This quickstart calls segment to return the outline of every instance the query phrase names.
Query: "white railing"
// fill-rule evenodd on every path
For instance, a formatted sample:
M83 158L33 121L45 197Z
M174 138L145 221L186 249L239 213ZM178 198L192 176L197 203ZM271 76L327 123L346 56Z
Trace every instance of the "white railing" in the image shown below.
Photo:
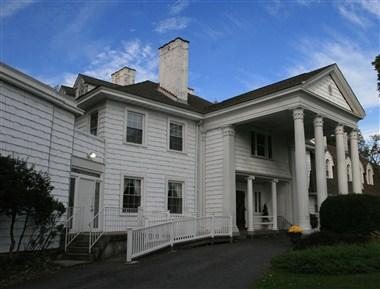
M92 248L95 244L101 237L104 233L104 230L101 229L103 225L101 222L105 216L104 212L106 208L102 208L98 213L94 215L94 216L91 220L88 225L89 229L89 254L91 254L91 252Z
M228 216L207 216L196 218L197 217L172 219L171 221L140 228L128 229L127 244L127 262L131 262L133 258L141 256L168 246L172 246L177 243L204 238L213 238L216 236L227 236L232 237L232 217Z
M267 215L269 216L253 216L253 224L255 228L255 229L259 227L258 226L261 228L269 226L267 227L271 227L267 229L273 229L273 216Z
M83 215L83 207L68 207L67 210L67 218L64 225L65 229L65 251L66 253L68 247L80 233L81 231L83 219L82 217Z

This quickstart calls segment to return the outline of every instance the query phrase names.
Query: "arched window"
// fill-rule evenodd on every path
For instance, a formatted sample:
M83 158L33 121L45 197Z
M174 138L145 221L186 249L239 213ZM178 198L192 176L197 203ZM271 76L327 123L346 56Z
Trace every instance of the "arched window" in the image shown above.
M352 165L351 160L348 156L346 159L347 176L348 181L351 182L352 182Z
M326 177L329 179L333 179L333 168L334 164L333 159L331 155L328 151L326 151L325 156L326 173Z
M370 163L368 163L366 169L366 180L368 185L372 185L374 184L373 179L373 169Z

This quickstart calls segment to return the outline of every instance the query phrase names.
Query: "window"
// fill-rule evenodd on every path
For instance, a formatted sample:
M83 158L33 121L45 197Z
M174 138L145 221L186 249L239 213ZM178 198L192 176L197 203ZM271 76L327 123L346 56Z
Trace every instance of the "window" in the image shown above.
M97 136L95 135L97 135L98 127L98 111L94 111L96 112L91 113L90 118L90 134Z
M334 163L331 154L327 151L326 150L325 156L326 172L326 177L329 179L333 179L333 169Z
M262 212L261 205L261 192L255 192L255 211L256 213L260 213Z
M123 211L126 212L137 212L138 208L141 204L141 183L142 183L141 179L136 178L132 178L126 177L124 180L123 202Z
M93 221L93 228L98 228L99 224L99 214L98 216L99 210L100 192L100 184L101 183L97 182L95 184L95 192L94 209L94 216L96 216Z
M69 196L67 214L67 219L69 219L73 214L74 201L75 191L75 187L76 179L73 177L70 178L69 192ZM70 219L69 228L72 229L73 225L73 220L72 218Z
M260 133L252 132L251 133L251 153L253 156L257 156L272 159L272 140L271 136L268 136Z
M170 130L169 149L172 150L179 151L183 151L183 125L178 123L170 122Z
M129 143L142 144L143 142L143 134L144 120L144 116L143 114L130 111L128 111L127 114L127 132L126 141Z
M169 181L168 184L168 210L173 214L182 214L182 206L183 196L182 198L183 192L183 182Z
M366 168L366 177L367 183L368 185L372 185L374 184L373 179L373 169L369 162Z

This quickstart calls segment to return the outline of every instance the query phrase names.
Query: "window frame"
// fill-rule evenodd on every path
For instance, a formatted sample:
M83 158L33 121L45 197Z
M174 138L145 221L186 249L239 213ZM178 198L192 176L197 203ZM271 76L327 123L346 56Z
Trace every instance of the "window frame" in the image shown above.
M120 215L132 215L134 216L138 214L138 209L139 207L143 208L144 200L144 192L145 184L144 179L146 179L142 176L137 176L133 174L123 173L121 175L121 182L120 199L119 201L121 210L120 211ZM140 180L140 206L138 207L137 208L136 212L132 212L124 211L124 205L123 207L124 199L124 191L125 179L133 179Z
M124 130L123 137L123 142L124 144L129 145L141 147L145 147L147 146L146 142L147 136L147 129L148 115L146 111L143 111L138 109L132 108L128 108L128 106L125 110ZM128 113L130 113L130 112L138 114L141 114L143 117L143 121L142 128L143 126L142 133L142 142L141 144L127 141L128 118Z
M170 213L170 215L177 216L181 216L185 214L185 202L186 182L184 178L176 177L166 177L165 180L165 211L166 209L169 213L169 201L168 203L169 197L169 182L180 183L182 184L182 212L180 213Z
M186 154L186 145L187 127L186 122L182 121L178 119L170 118L168 118L167 131L167 150L171 152ZM182 150L175 150L170 148L170 127L171 123L182 126Z
M262 133L261 131L255 130L250 130L250 151L251 157L259 158L268 160L272 160L274 159L273 154L274 156L273 143L273 136L270 134ZM258 155L258 150L257 135L259 134L263 136L265 141L264 144L265 155L263 157L262 155Z

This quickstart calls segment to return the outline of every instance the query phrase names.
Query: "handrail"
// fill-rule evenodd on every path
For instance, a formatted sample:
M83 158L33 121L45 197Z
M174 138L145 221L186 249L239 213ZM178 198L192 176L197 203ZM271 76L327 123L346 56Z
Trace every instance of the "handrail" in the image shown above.
M292 223L288 221L285 217L281 216L278 216L278 226L279 230L288 230L292 225Z
M75 226L75 223L80 223L82 219L81 217L83 208L81 207L68 207L67 210L68 214L70 214L70 217L66 219L64 223L65 229L65 251L66 253L68 247L80 233L81 233L80 228L80 226ZM74 233L70 233L70 229L71 230L74 229ZM79 228L73 228L75 227L79 227Z
M103 224L103 230L97 231L93 231L93 225L97 220L97 225L99 229L101 227L100 220L100 216L102 213L104 217L105 216L103 213L105 208L103 207L102 209L98 211L98 212L91 220L88 225L89 227L89 254L91 254L91 252L92 248L101 237L104 233L104 229L105 221Z
M168 246L173 246L173 244L205 238L213 238L216 236L228 236L232 238L232 216L206 216L204 217L197 217L172 219L169 221L162 223L144 227L127 229L127 252L126 256L127 262L131 262L133 258L135 258L152 252Z

